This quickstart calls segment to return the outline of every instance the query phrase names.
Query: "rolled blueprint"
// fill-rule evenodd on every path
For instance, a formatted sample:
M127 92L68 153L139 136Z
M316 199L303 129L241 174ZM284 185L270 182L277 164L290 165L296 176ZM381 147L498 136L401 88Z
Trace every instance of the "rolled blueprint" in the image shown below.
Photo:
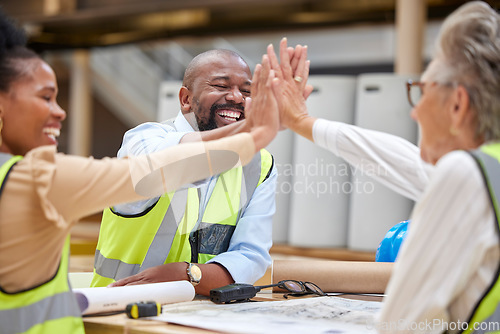
M153 301L164 304L189 301L193 300L195 293L194 288L190 282L186 281L175 281L171 282L167 282L115 287L102 287L73 289L82 313L82 315L104 313L119 311L124 311L127 304L140 301Z
M276 283L282 280L295 280L314 283L320 287L324 292L355 293L370 293L383 294L390 277L393 265L392 263L349 261L298 260L274 260L272 270L272 283ZM285 291L275 287L273 291Z

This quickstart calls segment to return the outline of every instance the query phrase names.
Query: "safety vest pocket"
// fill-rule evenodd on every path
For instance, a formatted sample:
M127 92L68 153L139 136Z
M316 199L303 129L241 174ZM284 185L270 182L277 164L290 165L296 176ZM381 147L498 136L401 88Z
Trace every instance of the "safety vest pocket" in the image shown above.
M235 229L235 226L231 225L216 224L206 223L202 222L199 227L198 231L199 243L199 253L204 254L218 255L219 254L227 251L230 241Z

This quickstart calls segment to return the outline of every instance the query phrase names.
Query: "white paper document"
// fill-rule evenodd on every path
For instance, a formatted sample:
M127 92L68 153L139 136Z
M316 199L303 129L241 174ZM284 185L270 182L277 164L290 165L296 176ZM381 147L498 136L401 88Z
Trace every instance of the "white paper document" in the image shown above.
M142 301L154 301L163 304L192 301L195 295L195 290L191 283L187 281L176 281L172 282L168 282L136 285L106 288L108 287L83 288L73 289L83 315L103 313L119 311L124 311L127 304Z
M381 302L376 302L353 300L336 297L314 297L281 301L255 302L250 302L231 304L215 304L209 301L198 301L168 305L164 305L162 315L150 319L223 332L247 334L276 333L338 334L342 333L357 334L376 333L375 326L375 314L381 309Z

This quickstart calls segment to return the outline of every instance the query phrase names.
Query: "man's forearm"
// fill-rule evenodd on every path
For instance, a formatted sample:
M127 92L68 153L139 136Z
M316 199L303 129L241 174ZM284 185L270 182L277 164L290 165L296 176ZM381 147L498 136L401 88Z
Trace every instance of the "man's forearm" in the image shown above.
M196 286L196 293L201 295L210 296L210 290L216 288L224 286L235 282L229 272L223 266L216 263L209 263L207 264L199 264L202 271L202 278L199 285Z

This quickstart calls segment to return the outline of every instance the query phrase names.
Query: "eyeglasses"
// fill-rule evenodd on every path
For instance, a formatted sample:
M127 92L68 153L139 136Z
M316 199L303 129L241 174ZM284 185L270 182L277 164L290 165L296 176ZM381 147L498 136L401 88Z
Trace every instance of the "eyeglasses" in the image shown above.
M415 107L418 103L423 94L423 88L425 84L424 82L409 80L406 83L408 100L411 107Z
M419 81L408 80L406 83L408 100L411 107L415 107L418 103L424 93L422 88L428 83ZM432 84L436 84L438 85L452 87L456 87L458 83L444 83L432 82Z
M254 287L259 290L265 288L274 287L278 287L288 291L292 293L283 294L285 299L289 296L302 296L310 294L313 294L321 296L326 296L327 294L321 290L321 288L314 283L310 282L305 282L293 280L283 280L277 283L263 286Z

